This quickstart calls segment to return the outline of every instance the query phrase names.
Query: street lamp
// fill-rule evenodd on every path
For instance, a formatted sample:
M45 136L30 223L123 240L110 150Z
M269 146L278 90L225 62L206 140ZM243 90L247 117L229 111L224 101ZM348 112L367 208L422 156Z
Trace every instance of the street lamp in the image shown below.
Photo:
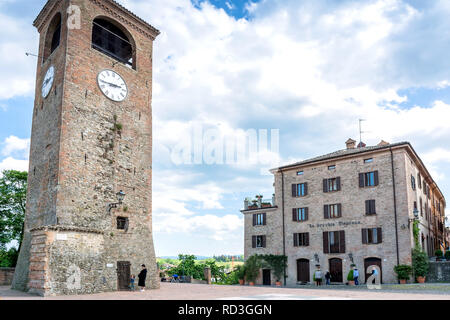
M417 208L414 208L413 215L414 213L414 218L409 218L408 221L408 229L410 229L410 225L412 221L413 222L419 219L419 212Z
M121 189L116 195L118 202L114 203L112 203L108 204L108 212L110 212L112 208L116 208L123 203L123 201L126 195Z

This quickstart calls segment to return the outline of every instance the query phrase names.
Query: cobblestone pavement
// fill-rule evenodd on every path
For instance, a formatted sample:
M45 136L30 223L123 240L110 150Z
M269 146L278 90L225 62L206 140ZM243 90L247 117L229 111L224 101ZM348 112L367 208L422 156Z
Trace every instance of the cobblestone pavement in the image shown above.
M227 299L236 300L352 300L450 300L450 284L405 285L401 286L391 285L383 285L383 290L369 290L363 287L336 286L317 288L310 286L306 286L299 288L286 288L251 286L228 286L193 284L167 283L161 283L161 290L147 290L143 292L111 292L88 295L48 297L43 298L12 290L8 287L0 287L0 300L26 300L30 299L63 300L217 300Z

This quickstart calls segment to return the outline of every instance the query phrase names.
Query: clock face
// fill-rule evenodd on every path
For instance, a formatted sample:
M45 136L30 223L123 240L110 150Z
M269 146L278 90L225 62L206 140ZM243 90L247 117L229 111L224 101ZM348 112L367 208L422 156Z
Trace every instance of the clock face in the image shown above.
M54 74L55 70L53 64L47 71L43 81L42 86L41 93L42 91L42 97L45 98L47 97L52 87L54 79Z
M127 97L128 91L127 86L125 82L121 76L115 72L111 70L104 70L99 73L98 78L98 84L101 90L105 96L114 101L119 102L123 101Z

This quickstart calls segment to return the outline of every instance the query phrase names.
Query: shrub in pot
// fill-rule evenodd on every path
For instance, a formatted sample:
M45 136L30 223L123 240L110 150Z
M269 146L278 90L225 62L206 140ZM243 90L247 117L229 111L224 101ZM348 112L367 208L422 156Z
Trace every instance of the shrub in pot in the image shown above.
M355 270L351 269L348 274L347 276L347 280L349 284L350 285L354 285L354 278L353 273L354 275L354 271Z
M446 260L450 260L450 250L447 249L446 253L445 251L445 258Z
M238 265L235 270L236 275L239 281L239 284L242 285L243 285L245 281L244 282L245 276L245 269L244 265Z
M414 275L419 283L424 283L425 281L426 276L429 270L429 260L427 254L424 252L419 248L415 248L412 252L412 263L413 271Z
M249 283L250 285L254 285L254 283L259 273L259 270L261 266L261 264L259 260L258 255L254 255L250 257L249 257L245 263L245 273L246 279Z
M435 255L438 261L443 258L443 252L441 250L437 249L436 251L435 249Z
M407 280L409 280L412 273L412 266L406 265L398 265L394 267L394 270L397 275L397 277L401 284L405 284Z

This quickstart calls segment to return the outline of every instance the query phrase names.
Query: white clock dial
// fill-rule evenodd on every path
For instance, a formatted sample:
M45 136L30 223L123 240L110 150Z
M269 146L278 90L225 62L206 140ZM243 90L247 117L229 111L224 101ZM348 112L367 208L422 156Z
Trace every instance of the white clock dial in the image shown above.
M127 97L128 91L127 85L121 76L115 72L111 70L104 70L99 73L98 78L98 84L100 89L106 97L114 101L119 102L123 101Z
M55 70L53 64L47 71L43 81L42 86L41 93L42 91L42 97L45 98L47 97L52 87L54 79L54 74Z

